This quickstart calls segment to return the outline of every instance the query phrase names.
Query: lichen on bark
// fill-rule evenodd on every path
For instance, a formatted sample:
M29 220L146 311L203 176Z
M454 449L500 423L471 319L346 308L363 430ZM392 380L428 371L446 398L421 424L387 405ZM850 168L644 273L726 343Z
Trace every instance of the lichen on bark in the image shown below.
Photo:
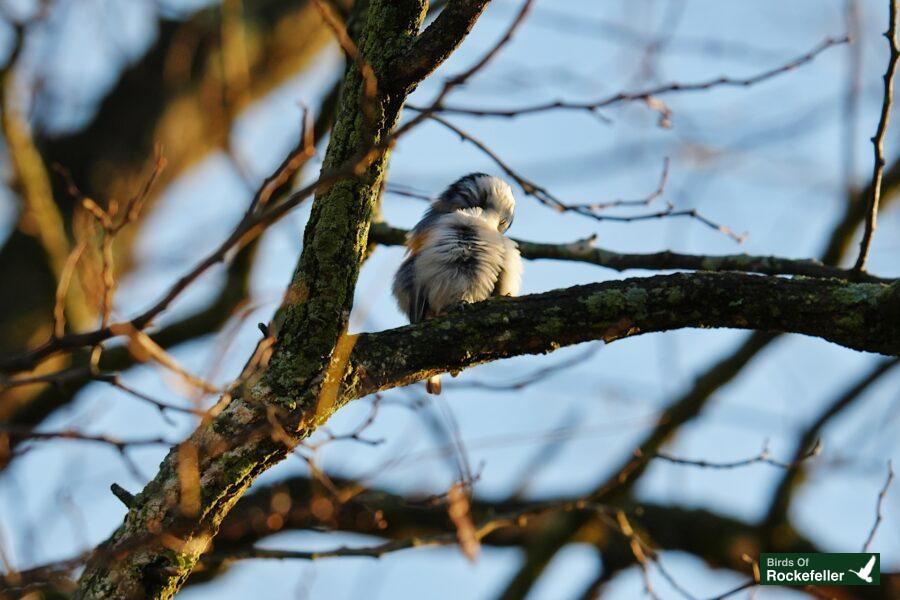
M304 235L304 246L290 289L306 289L305 294L289 294L278 318L280 337L263 377L195 431L185 443L196 446L201 487L199 515L181 515L177 448L164 459L158 474L136 498L122 526L94 554L80 580L76 598L169 598L178 590L215 533L223 517L257 475L286 455L291 445L272 433L275 428L300 439L327 415L310 415L334 350L346 327L361 258L365 250L369 221L388 158L387 152L377 157L365 171L317 194ZM337 115L322 171L342 166L379 141L395 126L405 94L382 89L375 98L364 97L365 83L357 65L349 60ZM428 4L423 0L371 0L358 42L362 57L377 74L417 35ZM372 102L374 111L360 111L360 102Z

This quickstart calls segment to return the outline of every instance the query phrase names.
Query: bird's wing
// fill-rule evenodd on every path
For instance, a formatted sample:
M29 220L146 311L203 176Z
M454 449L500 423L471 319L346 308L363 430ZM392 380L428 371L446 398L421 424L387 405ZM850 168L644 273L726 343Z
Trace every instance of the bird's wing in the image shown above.
M427 295L418 285L414 285L410 307L409 319L411 323L417 323L425 319L428 309Z
M508 238L503 237L503 259L498 277L494 287L492 295L497 296L513 296L517 295L520 289L523 269L520 255L517 244Z
M864 574L865 577L868 577L872 570L875 564L876 556L873 554L866 565L861 571L861 574Z

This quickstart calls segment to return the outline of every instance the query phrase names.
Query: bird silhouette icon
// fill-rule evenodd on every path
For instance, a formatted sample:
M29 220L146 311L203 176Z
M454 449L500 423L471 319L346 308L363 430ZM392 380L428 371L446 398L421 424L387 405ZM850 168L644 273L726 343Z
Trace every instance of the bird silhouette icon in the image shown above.
M858 576L859 578L868 583L872 583L873 580L871 576L871 573L875 564L876 556L873 554L865 566L861 569L857 571L850 569L848 571Z

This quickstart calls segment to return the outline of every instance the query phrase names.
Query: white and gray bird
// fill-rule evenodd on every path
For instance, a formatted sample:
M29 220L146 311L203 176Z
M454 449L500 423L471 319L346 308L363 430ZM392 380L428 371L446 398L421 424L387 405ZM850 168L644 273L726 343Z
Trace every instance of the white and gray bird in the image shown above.
M517 294L521 285L522 263L516 243L503 235L512 224L516 201L509 185L502 179L482 173L472 173L461 178L449 186L432 205L412 231L407 241L407 256L396 273L393 284L393 292L401 309L413 323L442 314L463 304L478 302L496 296ZM440 394L440 376L433 376L425 385L429 393Z

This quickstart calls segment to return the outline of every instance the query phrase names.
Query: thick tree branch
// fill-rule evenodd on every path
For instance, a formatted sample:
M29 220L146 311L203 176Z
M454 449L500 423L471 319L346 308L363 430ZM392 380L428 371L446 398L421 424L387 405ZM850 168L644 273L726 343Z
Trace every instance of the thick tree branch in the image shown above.
M371 0L359 36L358 50L367 72L354 60L345 74L335 124L322 168L325 174L352 168L352 176L319 188L304 235L303 250L282 307L268 330L278 336L271 355L257 364L252 358L240 383L210 418L205 419L189 439L169 452L154 480L136 497L122 526L95 552L80 579L76 598L169 598L179 589L215 534L225 515L257 476L284 457L297 444L336 411L339 378L352 347L352 337L345 334L360 264L366 251L369 225L387 165L389 147L385 144L396 124L405 95L370 97L370 75L381 79L388 66L415 37L425 13L425 0ZM360 103L374 107L368 114L361 114ZM368 163L357 162L360 155L370 156Z
M451 0L435 19L415 40L408 49L394 60L388 68L386 85L393 90L401 90L413 87L429 75L448 58L470 31L490 0Z
M282 531L327 528L332 530L365 534L389 540L397 540L454 533L455 528L443 503L423 502L421 498L400 495L384 489L360 488L356 482L335 477L330 479L329 491L307 476L296 476L255 490L241 499L222 524L211 553L203 557L187 583L201 583L221 575L237 556L265 538ZM617 504L642 531L642 536L657 548L689 552L712 566L749 574L750 565L740 558L745 554L754 555L763 550L793 552L813 552L822 550L791 528L791 534L771 544L754 524L703 510L639 502L628 498ZM605 568L624 569L636 562L627 541L604 519L596 518L571 542L592 545L602 554ZM28 589L49 589L66 595L69 582L67 575L81 563L82 556L72 560L37 568L0 580L0 593ZM560 512L549 511L520 521L519 526L497 529L482 539L484 545L497 547L523 547L559 518ZM570 505L576 498L559 498L529 501L474 498L471 503L472 516L478 523L506 513L521 512L542 504ZM881 588L872 588L870 598L890 598L896 579L891 577ZM330 505L328 510L322 510L323 503Z
M181 476L180 448L173 449L156 478L136 499L124 524L94 557L82 577L79 597L169 597L176 591L212 538L225 514L257 475L283 457L291 446L329 417L341 402L330 394L337 378L346 371L344 361L364 347L367 337L344 335L359 263L364 251L374 199L384 173L386 157L378 157L368 170L319 194L307 227L303 255L287 295L286 305L272 329L279 333L278 344L265 373L253 373L244 386L181 447L193 449L199 500L185 510L185 492L191 491ZM576 324L594 328L593 336L614 339L637 333L637 327L650 331L687 326L757 327L814 334L854 347L870 344L897 352L896 286L727 275L698 274L587 286L571 298L546 293L536 308L544 318L533 331L552 339L569 308L585 309ZM364 85L352 66L346 78L337 127L329 148L325 169L338 166L360 149L369 147L393 127L403 97L382 98L374 123L358 116ZM373 1L360 40L360 51L379 76L417 31L423 3ZM519 300L503 299L421 325L418 334L451 335L456 326L471 333L475 324L453 321L470 313L490 317L489 329L500 332L500 345L507 344L503 324L536 325L515 310L534 298ZM354 393L360 393L373 371L360 372L358 362L351 365L349 382ZM521 335L520 351L550 351L559 341L536 342ZM885 336L860 341L875 319L889 323ZM503 357L487 352L488 341L476 338L476 362ZM671 304L685 311L689 315L674 315ZM565 343L576 343L576 336L562 336ZM783 324L801 316L797 325ZM446 368L426 365L415 369ZM392 360L379 348L382 359ZM615 287L630 282L630 289Z
M835 280L791 279L730 273L694 273L610 281L515 298L503 298L472 305L451 314L419 324L358 336L345 379L346 397L356 397L427 378L433 375L515 355L546 353L563 346L601 339L607 342L644 333L689 327L708 328L722 327L796 333L819 337L854 349L900 356L900 285L846 283Z

